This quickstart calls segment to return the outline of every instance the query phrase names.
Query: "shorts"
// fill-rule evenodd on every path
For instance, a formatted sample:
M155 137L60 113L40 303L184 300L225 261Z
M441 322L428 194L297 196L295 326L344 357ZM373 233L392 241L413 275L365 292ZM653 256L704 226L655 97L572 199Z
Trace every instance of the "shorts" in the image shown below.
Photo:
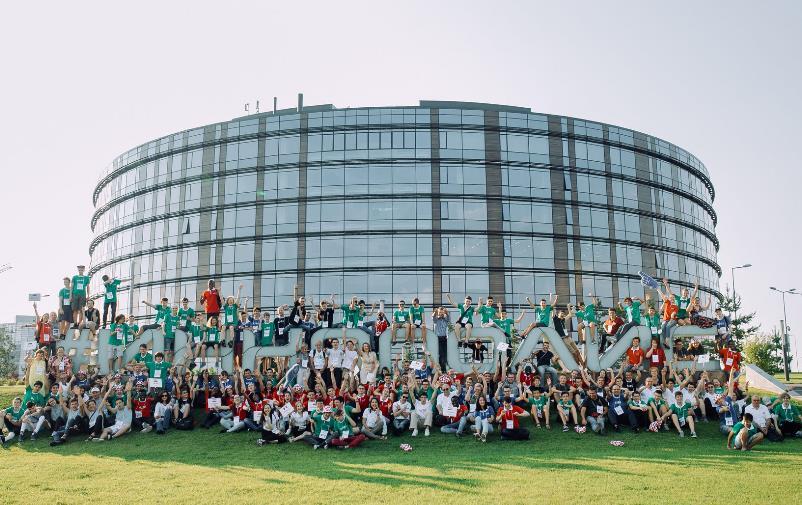
M455 324L455 326L459 326L465 328L469 325L473 326L473 324L469 321L462 323L460 320L453 324Z
M71 305L62 307L62 313L59 318L59 322L73 323L73 312L72 314L73 309Z
M743 446L740 438L736 436L735 438L734 436L734 445L735 449L741 449ZM748 438L747 443L748 445L752 443L755 439L757 437L757 433Z
M127 425L126 424L121 422L116 422L111 426L109 428L110 432L113 436L114 435Z
M417 328L421 328L425 323L422 321L418 323L415 323L413 320L411 323L413 327Z
M220 342L218 341L205 341L202 343L208 347L218 347L220 346Z
M111 348L111 359L122 358L124 353L125 347L126 346L120 345L112 345Z
M164 350L166 350L173 351L174 349L175 338L165 337L164 340Z
M85 294L72 294L71 307L72 311L77 311L82 310L86 303L86 298Z
M97 324L93 321L88 321L84 320L81 324L79 329L86 329L93 330L97 329Z

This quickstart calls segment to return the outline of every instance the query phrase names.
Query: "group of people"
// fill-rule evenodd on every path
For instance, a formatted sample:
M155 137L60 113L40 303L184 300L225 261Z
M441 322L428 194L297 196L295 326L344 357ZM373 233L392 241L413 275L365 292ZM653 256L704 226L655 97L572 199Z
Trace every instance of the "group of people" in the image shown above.
M720 316L707 322L724 328L715 340L726 373L722 379L696 369L696 357L706 353L700 341L666 340L674 326L698 323L703 309L687 289L674 296L666 282L661 318L649 298L625 298L597 328L602 310L598 299L557 310L557 295L534 304L527 298L536 320L519 333L514 328L523 320L508 317L502 305L490 297L475 304L469 295L457 304L447 295L453 311L437 306L427 327L424 307L415 298L408 307L402 300L390 315L375 307L353 298L346 304L337 304L333 296L309 310L303 295L275 309L275 317L257 307L247 310L247 300L238 295L222 297L211 280L196 312L185 297L179 305L144 302L157 312L153 323L140 326L111 307L110 342L114 348L107 375L99 376L95 370L73 370L72 361L57 344L48 313L37 317L37 336L41 346L27 362L25 394L3 412L2 443L50 434L54 447L75 438L99 441L112 440L133 431L165 433L172 429L216 428L225 433L252 431L259 445L303 441L316 448L353 448L369 440L404 434L430 436L432 429L457 436L472 435L484 443L495 430L501 440L527 440L532 429L559 427L564 431L605 433L609 431L674 431L680 436L696 437L699 422L718 422L729 447L746 450L765 440L801 435L802 416L787 394L774 399L748 398L739 387L740 356ZM582 367L570 371L552 351L547 340L538 343L533 354L513 367L502 350L494 372L478 372L489 351L480 339L471 340L472 328L496 326L510 338L532 338L537 327L552 326L581 360L578 347L588 340L621 338L630 328L646 324L653 339L645 352L636 337L618 369L594 373ZM243 328L254 331L257 345L286 345L291 327L303 330L294 357L256 359L251 368L241 362ZM424 340L421 360L394 354L392 367L381 367L377 355L380 335L390 327L393 340L416 345L418 332ZM152 353L145 343L128 363L122 363L124 347L148 329L164 332L165 352ZM59 296L59 320L85 298L88 278L72 279ZM446 361L445 345L451 333L466 350L472 373L457 373ZM192 337L188 357L174 359L170 342L177 327ZM219 368L219 348L230 346L237 354L231 372ZM317 339L311 347L311 337L318 329L343 327L342 338ZM432 358L425 345L427 331L434 331L441 350L439 361ZM369 337L362 345L346 336L349 328L361 328ZM216 359L199 368L197 358L213 347ZM693 367L679 370L678 357L694 360ZM121 281L103 277L108 290L115 290ZM675 359L668 362L664 348L673 342ZM570 329L575 318L578 334L575 342ZM83 325L72 310L70 323ZM335 323L334 314L339 308L343 315Z

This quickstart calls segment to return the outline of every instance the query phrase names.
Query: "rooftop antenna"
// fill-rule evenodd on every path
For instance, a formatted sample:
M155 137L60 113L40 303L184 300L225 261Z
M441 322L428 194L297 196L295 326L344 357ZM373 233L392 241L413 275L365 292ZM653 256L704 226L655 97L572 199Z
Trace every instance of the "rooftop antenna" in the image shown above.
M249 114L249 105L251 104L247 103L244 106L244 108L245 112Z
M260 110L260 106L259 101L258 99L256 102L256 113L258 114Z
M273 113L275 114L277 110L277 97L274 96L273 101Z
M297 112L302 112L303 106L303 93L298 93L298 101Z

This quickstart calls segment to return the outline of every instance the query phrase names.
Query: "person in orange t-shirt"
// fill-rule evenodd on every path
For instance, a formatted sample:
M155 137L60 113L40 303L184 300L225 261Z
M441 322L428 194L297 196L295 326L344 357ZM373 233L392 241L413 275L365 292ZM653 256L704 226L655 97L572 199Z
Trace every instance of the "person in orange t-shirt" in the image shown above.
M671 297L664 293L660 292L663 304L662 307L662 316L663 322L661 330L661 335L664 348L669 349L671 344L671 331L677 324L678 307L673 301ZM665 278L663 282L668 282Z
M219 316L222 302L218 291L215 287L215 281L210 279L208 282L208 289L203 292L200 302L204 307L208 319L210 316Z

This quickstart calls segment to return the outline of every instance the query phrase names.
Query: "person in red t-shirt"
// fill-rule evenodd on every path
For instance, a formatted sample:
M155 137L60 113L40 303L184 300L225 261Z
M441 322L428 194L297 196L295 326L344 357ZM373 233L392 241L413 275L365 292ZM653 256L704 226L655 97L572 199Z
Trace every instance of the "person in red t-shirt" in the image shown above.
M658 339L652 339L650 349L646 353L645 357L649 368L657 368L658 370L662 370L665 364L666 358L664 350L660 347Z
M640 369L643 363L644 353L640 346L640 337L634 337L630 348L626 351L627 359L626 364L622 362L622 367L623 371L632 371L634 372Z
M720 350L719 354L721 355L724 368L725 377L729 382L730 374L734 372L734 377L738 377L740 368L741 354L736 348L734 340L730 340L727 347Z
M460 404L458 396L455 395L451 397L451 411L448 412L444 407L443 412L446 424L441 427L441 432L447 434L454 434L458 437L460 437L467 426L467 422L461 422L462 419L468 411L468 407L464 404ZM446 415L447 413L451 415Z
M132 407L133 413L132 428L140 429L144 433L151 431L155 422L152 416L152 408L154 400L152 396L147 393L147 384L143 381L138 381L135 385L135 390L130 393L132 396Z
M525 417L529 415L524 409L512 404L512 399L506 396L503 401L503 406L499 411L496 417L496 421L500 424L500 432L502 440L529 440L529 431L525 428L519 427L519 417Z
M204 307L207 317L215 316L219 317L222 301L218 291L215 287L215 281L210 279L208 282L208 289L204 291L200 300L201 303Z
M610 308L608 311L608 317L603 324L604 333L600 340L599 352L603 352L607 342L607 338L616 334L620 328L624 323L623 319L619 316L617 314L614 308Z
M36 304L34 301L33 306L36 318L36 337L39 345L47 348L47 355L44 359L48 359L55 354L56 344L53 334L52 323L51 325L49 313L45 312L40 318Z

